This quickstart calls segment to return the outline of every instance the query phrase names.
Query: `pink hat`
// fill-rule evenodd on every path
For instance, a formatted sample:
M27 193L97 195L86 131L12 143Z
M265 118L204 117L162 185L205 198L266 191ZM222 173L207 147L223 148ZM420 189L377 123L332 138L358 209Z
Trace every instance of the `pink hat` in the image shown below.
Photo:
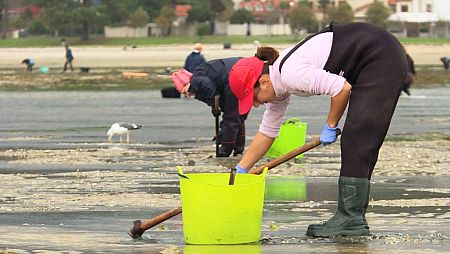
M264 64L264 62L256 57L249 57L247 58L243 58L236 62L233 66L230 72L229 77L229 81L230 87L234 95L237 97L239 105L239 114L243 115L249 112L253 104L254 86L258 80L261 75Z
M180 69L180 70L173 72L171 77L173 84L178 92L180 92L190 81L193 74L188 71L184 69Z

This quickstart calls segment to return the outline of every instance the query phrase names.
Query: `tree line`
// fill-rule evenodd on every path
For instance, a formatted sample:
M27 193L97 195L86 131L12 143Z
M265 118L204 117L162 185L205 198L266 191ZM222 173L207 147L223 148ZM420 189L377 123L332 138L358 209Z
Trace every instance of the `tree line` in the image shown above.
M236 24L241 24L255 22L255 18L252 13L244 8L235 11L232 0L99 0L20 0L16 1L6 0L0 0L0 6L1 23L4 36L6 29L15 29L24 28L28 33L33 35L50 34L56 36L80 36L83 41L89 40L91 34L103 34L104 26L130 26L135 28L143 26L149 22L154 22L161 29L163 37L169 35L172 24L176 19L175 4L186 4L192 7L188 12L187 23L198 23L197 30L198 35L214 34L216 21L229 21ZM321 10L325 16L324 20L318 21L315 17L309 1L301 0L294 6L290 6L287 2L283 2L278 6L270 11L270 15L265 17L264 22L272 24L282 20L290 25L292 31L296 34L302 30L315 31L330 21L345 23L353 21L354 17L353 11L348 3L343 2L337 7L331 5L329 0L319 0ZM368 22L383 27L387 27L387 19L390 14L389 9L380 2L376 1L369 8L366 14ZM24 6L31 4L39 6L41 11L37 18L32 17L30 11L26 11L13 20L6 15L4 10L20 6Z

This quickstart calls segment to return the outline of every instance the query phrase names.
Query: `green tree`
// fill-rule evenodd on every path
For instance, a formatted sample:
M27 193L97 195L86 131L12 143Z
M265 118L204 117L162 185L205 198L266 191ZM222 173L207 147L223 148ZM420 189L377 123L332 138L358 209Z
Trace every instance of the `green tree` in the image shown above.
M307 6L301 4L290 10L289 15L289 24L292 31L295 35L299 34L300 30L304 29L308 29L314 26L317 22L317 21L311 8Z
M230 20L234 12L234 4L232 1L228 0L223 0L223 5L224 3L225 9L217 15L217 20L220 21L224 22Z
M51 32L40 20L36 20L34 21L33 21L28 25L26 29L29 34L36 35L50 34Z
M129 20L129 24L132 28L133 26L133 34L134 34L137 27L142 27L146 25L149 21L149 16L145 10L141 7L139 7L135 12L130 15Z
M149 16L145 10L141 7L139 7L135 12L131 14L129 18L129 22L130 26L135 27L133 28L141 27L145 25L149 22Z
M103 0L99 10L105 18L106 25L115 26L121 26L126 25L130 15L139 7L139 0L129 0L125 1L121 0Z
M92 28L96 27L103 26L103 17L99 11L98 5L92 5L92 0L81 0L77 1L71 0L35 0L32 2L42 7L42 12L39 19L50 29L54 31L54 35L57 36L62 32L69 32L70 35L75 31L81 31L81 40L85 41L89 40L89 35Z
M329 21L333 21L340 24L348 23L353 21L354 19L354 14L352 9L350 5L346 2L340 2L338 6L339 7L331 7L328 11L328 17Z
M230 19L230 23L234 24L238 24L251 23L254 19L254 18L253 14L249 11L248 10L241 8L243 9L238 9L238 10L234 12Z
M74 22L73 26L77 27L81 24L81 41L89 41L89 36L91 29L97 25L102 25L103 21L102 16L99 14L97 6L92 5L91 0L80 0L80 5L76 6L73 11L72 16L72 22Z
M250 26L252 21L254 21L254 17L252 13L249 11L245 9L240 9L236 11L235 11L231 17L230 19L230 23L235 24L242 24L246 23L247 25L247 29L246 33L248 37L249 36L251 35L251 31Z
M176 20L176 16L175 9L169 6L165 6L161 8L160 15L155 19L157 26L161 29L162 33L162 36L166 36L170 34L170 32L171 26L173 21Z
M154 21L160 14L162 7L166 6L170 6L173 8L175 7L175 3L180 4L182 3L182 1L168 0L139 0L139 5L143 7L144 9L148 14L151 21ZM121 0L124 2L128 2L129 0L123 1L125 0Z
M187 22L192 23L197 22L201 23L210 20L210 13L207 8L205 4L201 4L203 5L197 5L195 6L190 10L188 12Z
M366 12L366 18L367 22L375 25L380 27L387 28L388 26L388 17L389 17L391 13L389 9L381 2L377 1L374 2L374 3L369 6Z
M211 33L210 28L210 26L206 23L200 23L197 28L196 32L198 36L202 36L209 35Z
M73 23L73 18L74 14L73 10L78 7L79 3L69 0L42 0L41 3L42 9L40 17L43 23L53 31L54 36L58 36L64 30L69 30L74 29L78 24Z

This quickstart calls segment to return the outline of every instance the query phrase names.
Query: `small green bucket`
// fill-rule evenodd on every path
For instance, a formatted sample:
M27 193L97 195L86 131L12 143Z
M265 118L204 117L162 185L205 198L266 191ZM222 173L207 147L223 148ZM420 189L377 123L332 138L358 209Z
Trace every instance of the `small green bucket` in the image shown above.
M306 140L307 124L302 122L297 118L289 118L281 125L279 134L268 151L266 155L270 158L276 158L281 156L299 147L304 145ZM304 154L300 154L294 158L302 158Z
M185 242L189 244L238 244L255 242L260 240L265 187L265 180L268 169L266 168L261 175L247 174L237 174L234 185L228 185L230 173L202 173L184 174L181 167L177 167L180 177L180 189L182 205L182 209L183 229Z

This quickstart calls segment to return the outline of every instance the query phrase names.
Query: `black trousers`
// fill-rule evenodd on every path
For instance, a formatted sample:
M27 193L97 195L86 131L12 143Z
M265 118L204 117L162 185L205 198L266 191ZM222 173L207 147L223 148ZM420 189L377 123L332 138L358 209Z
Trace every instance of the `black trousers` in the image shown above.
M379 152L386 135L401 92L403 83L405 79L407 70L406 53L397 39L383 29L364 23L351 23L351 24L333 27L333 43L329 59L325 66L326 70L337 74L344 73L343 75L352 86L346 118L341 137L341 164L340 175L349 177L366 178L370 179L378 158Z
M244 150L245 146L245 137L246 133L245 124L248 114L241 115L239 114L237 98L233 95L229 86L226 86L224 90L225 90L221 97L221 106L223 111L222 120L220 125L221 133L221 151L227 156L231 154L234 149L234 154L242 154Z

